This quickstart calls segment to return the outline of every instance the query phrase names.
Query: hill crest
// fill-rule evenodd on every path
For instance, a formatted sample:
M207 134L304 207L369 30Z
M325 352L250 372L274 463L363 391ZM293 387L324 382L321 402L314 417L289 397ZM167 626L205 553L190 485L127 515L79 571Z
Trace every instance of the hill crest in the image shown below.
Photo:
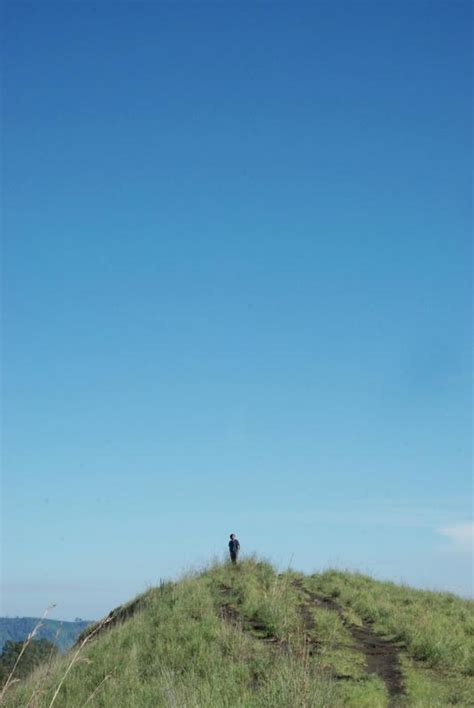
M277 573L269 563L247 557L235 568L219 562L174 582L165 582L112 611L107 617L83 630L70 653L6 694L6 705L21 706L22 697L37 692L37 705L83 706L90 699L102 706L272 706L349 705L360 706L431 705L468 704L474 685L472 602L447 594L417 590L373 580L360 574L331 571L306 576L295 572Z

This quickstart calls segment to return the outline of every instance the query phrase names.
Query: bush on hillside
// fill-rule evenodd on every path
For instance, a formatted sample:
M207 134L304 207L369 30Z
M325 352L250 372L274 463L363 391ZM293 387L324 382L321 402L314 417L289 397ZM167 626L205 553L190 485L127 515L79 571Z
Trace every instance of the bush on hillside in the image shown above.
M15 670L15 678L23 678L30 674L36 667L45 661L51 659L58 651L54 644L48 640L44 639L33 639L26 648ZM24 642L8 640L5 644L2 652L0 656L0 685L4 684L8 678L24 646Z

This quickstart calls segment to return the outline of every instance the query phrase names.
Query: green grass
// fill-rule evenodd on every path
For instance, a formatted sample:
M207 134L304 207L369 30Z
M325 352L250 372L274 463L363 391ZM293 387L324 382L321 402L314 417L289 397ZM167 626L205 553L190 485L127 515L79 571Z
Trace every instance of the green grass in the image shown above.
M371 617L377 630L407 644L402 662L408 694L399 704L418 706L470 704L466 684L469 674L466 643L473 638L464 628L469 603L450 595L450 602L434 593L423 593L344 573L328 573L303 578L304 586L335 597L347 609L346 622L335 611L309 603L294 573L277 574L270 564L249 557L236 567L216 562L200 573L189 574L175 583L162 584L137 598L129 617L106 628L87 641L75 659L77 648L7 690L4 705L41 708L49 706L56 693L54 707L73 708L86 705L119 708L192 708L277 708L325 706L388 706L388 693L381 677L367 674L364 656L355 645L347 622ZM411 606L415 603L429 611L434 633L420 620L410 631ZM450 651L435 651L431 636L443 633ZM438 672L443 671L449 678L447 684ZM423 640L428 650L420 657Z
M308 586L336 599L354 616L371 621L377 632L405 645L410 656L416 660L422 661L432 668L443 668L468 676L474 676L474 654L473 650L474 624L473 602L448 593L438 593L413 589L388 582L378 582L362 574L337 571L328 571L310 577Z
M368 621L376 633L388 638L401 647L401 664L407 696L407 705L432 708L458 705L467 706L474 705L474 603L451 594L418 590L388 582L379 582L361 574L331 570L324 573L311 575L305 581L307 587L337 601L344 609L344 615L348 621L357 624Z

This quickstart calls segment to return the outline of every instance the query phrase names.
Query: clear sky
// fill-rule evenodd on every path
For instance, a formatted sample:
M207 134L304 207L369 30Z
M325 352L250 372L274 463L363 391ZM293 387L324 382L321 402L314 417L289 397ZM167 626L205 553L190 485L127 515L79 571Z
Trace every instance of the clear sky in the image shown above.
M420 586L470 593L471 505L471 91L470 2L454 1L227 3L67 1L59 2L7 2L3 8L3 242L3 615L37 615L55 601L54 618L97 617L147 586L224 554L229 532L236 532L246 553L254 551L284 566L311 571L337 565Z

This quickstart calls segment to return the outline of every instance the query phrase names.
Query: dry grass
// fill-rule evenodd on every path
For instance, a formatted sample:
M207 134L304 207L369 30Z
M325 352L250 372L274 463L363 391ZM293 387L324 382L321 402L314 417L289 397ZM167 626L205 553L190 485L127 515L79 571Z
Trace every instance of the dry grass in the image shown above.
M51 604L44 612L42 617L35 626L26 639L11 671L0 693L0 705L3 701L6 693L12 684L17 682L17 679L13 678L19 664L25 652L39 630L43 625L43 621L51 610L56 606Z

